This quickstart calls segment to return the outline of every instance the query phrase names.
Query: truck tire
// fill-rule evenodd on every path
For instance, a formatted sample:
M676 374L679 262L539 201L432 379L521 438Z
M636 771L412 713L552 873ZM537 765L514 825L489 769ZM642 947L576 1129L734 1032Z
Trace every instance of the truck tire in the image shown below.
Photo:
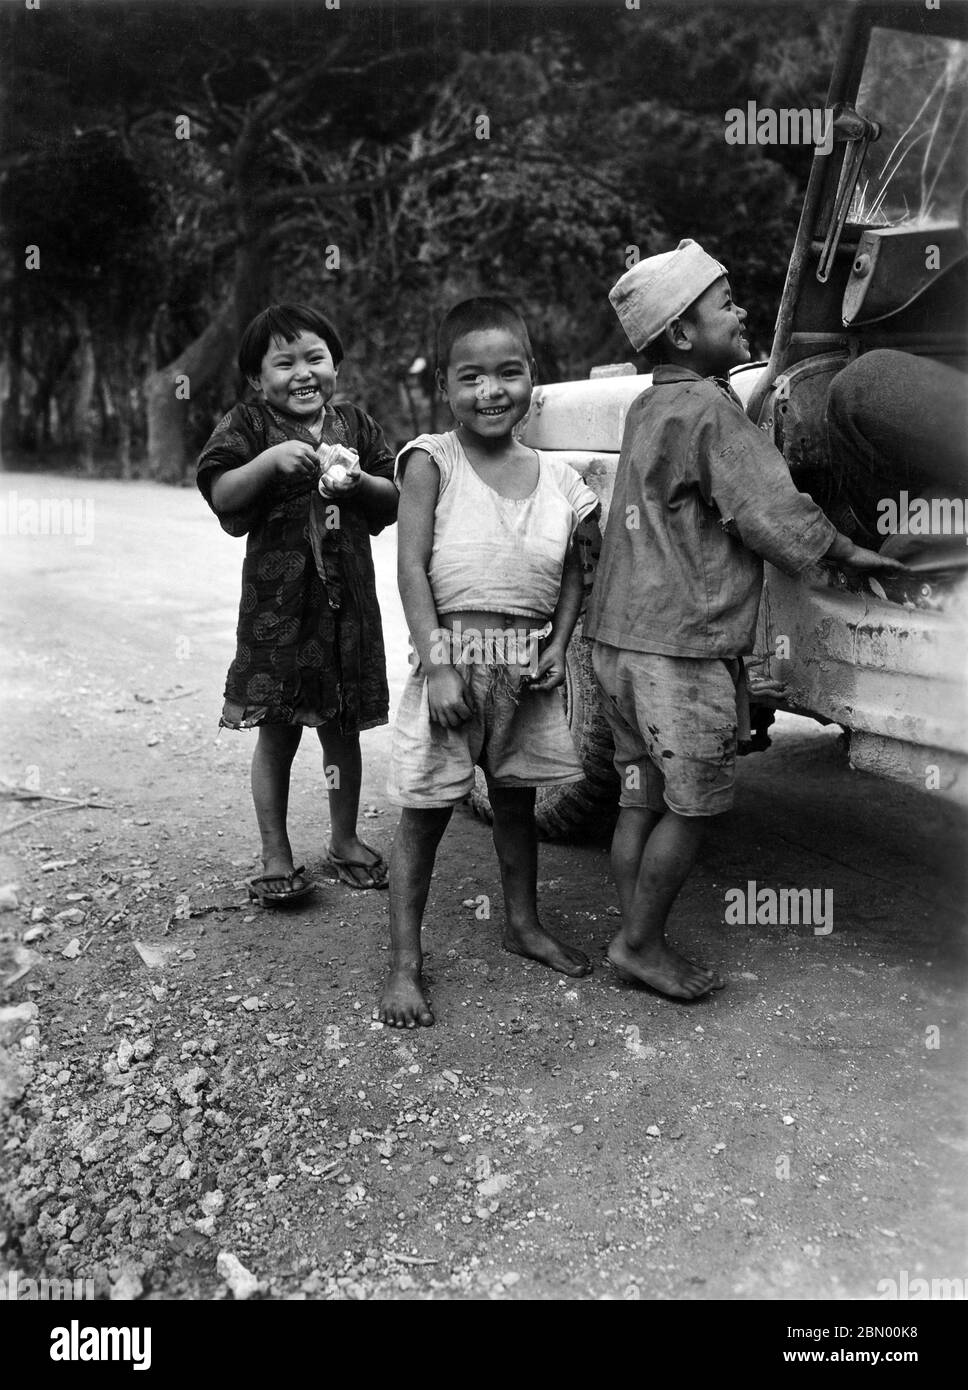
M613 765L613 743L611 733L601 708L591 660L591 644L583 638L580 621L566 652L566 679L564 687L566 714L584 774L583 781L537 790L536 819L541 839L561 841L600 839L610 835L617 811L619 780ZM470 797L470 804L475 813L490 824L493 819L483 773L477 768L475 788Z

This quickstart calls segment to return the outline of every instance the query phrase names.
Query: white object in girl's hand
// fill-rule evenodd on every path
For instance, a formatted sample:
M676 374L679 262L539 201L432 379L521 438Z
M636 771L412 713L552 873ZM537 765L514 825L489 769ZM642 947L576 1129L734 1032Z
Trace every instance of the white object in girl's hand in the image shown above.
M354 482L359 473L359 457L357 451L338 444L321 446L318 450L321 466L321 474L319 482L319 492L324 495L347 490Z

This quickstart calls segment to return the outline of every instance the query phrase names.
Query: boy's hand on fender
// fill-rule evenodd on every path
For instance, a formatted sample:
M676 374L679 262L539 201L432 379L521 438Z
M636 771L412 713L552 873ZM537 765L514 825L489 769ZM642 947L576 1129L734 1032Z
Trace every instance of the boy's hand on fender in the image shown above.
M565 653L564 648L556 644L550 644L544 649L539 658L536 675L526 682L525 690L549 691L564 683L566 672Z
M457 728L474 716L472 693L469 686L453 666L445 665L432 668L428 676L428 701L431 720L446 727Z
M852 545L851 551L837 563L855 570L865 572L891 572L904 573L908 572L908 567L899 561L864 548Z
M316 452L309 444L296 440L288 440L265 451L272 456L275 474L281 477L296 478L304 475L310 477L315 475L319 462Z

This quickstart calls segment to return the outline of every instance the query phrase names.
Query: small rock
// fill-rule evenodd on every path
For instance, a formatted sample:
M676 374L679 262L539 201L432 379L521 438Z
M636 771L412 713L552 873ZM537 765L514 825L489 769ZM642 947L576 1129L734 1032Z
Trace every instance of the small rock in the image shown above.
M477 1192L480 1197L495 1197L513 1186L513 1180L509 1175L498 1174L480 1182L477 1186Z
M216 1261L216 1272L227 1284L234 1298L239 1301L245 1301L261 1290L260 1281L247 1269L242 1264L234 1254L223 1251L218 1254Z
M16 910L19 906L18 890L20 886L15 883L0 884L0 911L11 911Z
M0 1114L7 1107L16 1105L22 1098L26 1089L28 1074L19 1067L11 1055L0 1049Z
M135 940L133 944L143 962L149 969L162 968L167 965L169 960L179 949L178 945L173 943L167 943L159 945L153 945Z
M67 926L77 926L84 922L85 918L85 914L82 909L75 907L64 910L56 914L55 920L60 922Z
M28 929L23 936L23 940L24 944L28 945L45 939L49 933L49 928L45 925L38 925Z
M226 1199L224 1194L219 1188L204 1192L199 1202L200 1207L206 1217L216 1217L224 1208Z
M39 1014L38 1006L32 1001L0 1008L0 1043L8 1044L14 1042L30 1024L36 1021Z
M46 907L42 906L36 906L31 910L30 919L31 923L39 923L49 921L50 916Z
M189 1107L195 1107L201 1102L201 1088L208 1083L208 1074L202 1067L194 1067L187 1072L175 1078L171 1084L182 1102Z
M134 1055L134 1046L129 1040L125 1039L119 1044L117 1055L117 1060L118 1068L122 1071L127 1071L129 1068Z
M571 1132L576 1135L581 1135L584 1131L584 1125L579 1123L571 1126Z
M25 976L33 966L42 959L38 954L16 943L6 942L0 944L0 987L7 988Z
M795 1118L791 1115L787 1114L782 1117L782 1123L787 1126L795 1123Z
M110 1287L110 1301L130 1301L140 1298L144 1291L142 1280L133 1268L127 1267L122 1272L120 1276Z
M661 1138L661 1132L658 1126L653 1124L648 1126L646 1130L646 1135L655 1138Z
M155 1134L162 1134L169 1130L172 1126L173 1122L171 1116L165 1112L160 1111L153 1114L148 1121L146 1126L149 1131Z
M242 999L241 1007L247 1011L253 1011L258 1010L260 1006L260 1002L257 996L252 996L243 1000Z
M81 953L81 945L78 938L72 938L70 942L66 945L60 953L63 958L70 959L76 959Z

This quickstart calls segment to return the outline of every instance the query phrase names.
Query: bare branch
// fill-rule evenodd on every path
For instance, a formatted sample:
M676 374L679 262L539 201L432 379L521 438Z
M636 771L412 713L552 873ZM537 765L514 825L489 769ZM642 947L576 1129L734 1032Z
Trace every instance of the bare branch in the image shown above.
M408 179L417 174L432 170L440 170L456 161L457 157L471 147L471 137L466 137L429 156L402 163L375 178L349 180L340 183L328 182L276 190L253 199L252 210L261 214L286 207L297 201L309 198L323 201L355 196L379 190Z

